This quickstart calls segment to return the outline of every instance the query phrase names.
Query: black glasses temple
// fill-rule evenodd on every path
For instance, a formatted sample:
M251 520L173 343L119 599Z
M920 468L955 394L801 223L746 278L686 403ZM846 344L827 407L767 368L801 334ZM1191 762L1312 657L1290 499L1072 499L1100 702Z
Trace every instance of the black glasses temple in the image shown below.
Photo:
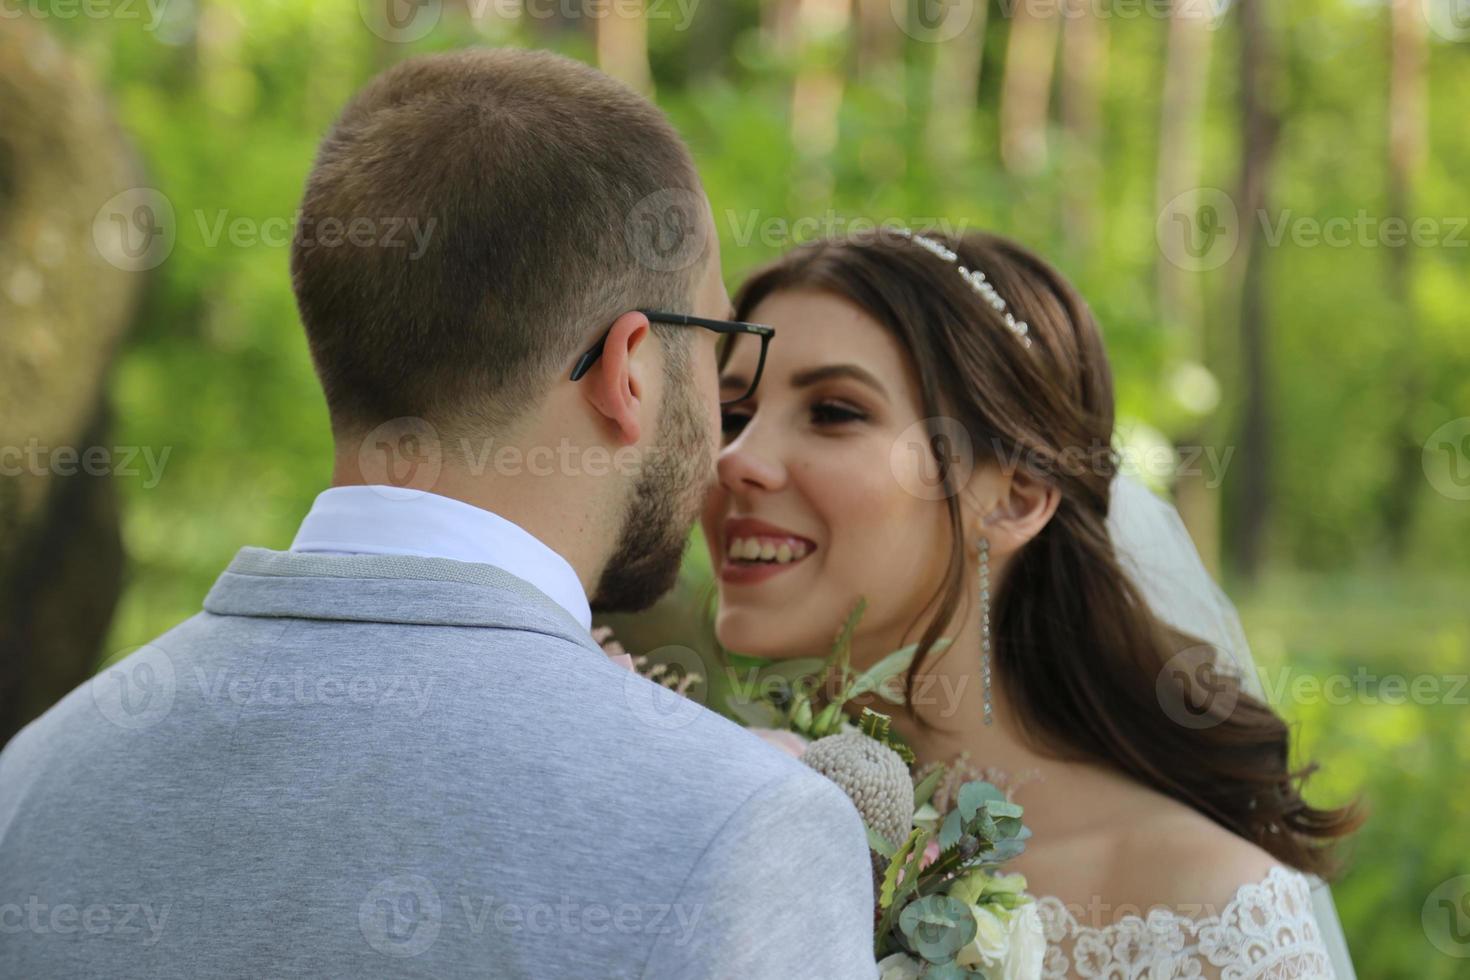
M604 334L596 343L580 357L574 366L570 377L570 381L577 381L586 374L601 355L604 349L608 334Z
M733 321L716 320L689 315L646 310L638 310L652 321L677 325L702 327L723 334L752 334L762 338L760 365L764 363L766 346L776 331L770 326ZM592 347L579 358L572 369L570 380L577 381L587 373L603 352L608 334L606 331Z
M774 336L774 328L765 325L713 319L690 315L649 310L637 310L652 321L678 325L702 327L720 333L747 333L765 336Z

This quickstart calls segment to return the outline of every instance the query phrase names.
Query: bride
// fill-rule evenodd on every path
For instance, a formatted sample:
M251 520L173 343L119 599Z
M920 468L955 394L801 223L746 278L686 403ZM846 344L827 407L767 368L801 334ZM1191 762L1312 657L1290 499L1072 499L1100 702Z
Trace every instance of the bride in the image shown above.
M736 296L737 317L776 326L780 338L762 365L755 344L728 350L721 386L737 393L761 375L756 395L723 409L724 443L703 523L719 582L718 638L726 648L769 658L822 656L859 594L869 602L852 649L855 667L917 640L903 708L877 702L923 764L954 763L1008 784L1035 836L1014 864L1039 900L1048 943L1045 977L1324 977L1352 975L1333 915L1313 916L1312 881L1333 871L1332 844L1356 827L1355 811L1315 809L1298 792L1305 771L1291 769L1289 728L1233 670L1216 624L1163 614L1154 600L1179 582L1169 573L1148 580L1146 565L1173 546L1154 521L1124 554L1115 488L1112 380L1098 328L1085 302L1049 264L1011 241L983 234L956 239L885 230L866 239L808 243L755 274Z

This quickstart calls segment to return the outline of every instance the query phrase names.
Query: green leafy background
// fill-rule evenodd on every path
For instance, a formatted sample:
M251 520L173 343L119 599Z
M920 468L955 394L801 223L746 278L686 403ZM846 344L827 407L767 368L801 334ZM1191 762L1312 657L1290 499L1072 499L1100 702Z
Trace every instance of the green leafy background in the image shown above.
M1335 804L1362 790L1374 814L1335 893L1362 977L1443 978L1470 975L1470 942L1454 946L1426 901L1439 883L1470 872L1470 692L1454 684L1470 670L1469 506L1424 479L1395 483L1395 461L1444 423L1470 414L1470 232L1415 252L1407 301L1389 289L1390 248L1370 243L1312 247L1285 241L1265 254L1270 427L1277 443L1266 480L1273 501L1259 576L1225 575L1277 694L1272 703L1297 725L1303 753L1323 763L1310 795ZM118 657L195 611L210 583L242 542L281 549L330 473L328 425L289 291L286 247L209 242L216 220L291 218L318 139L346 98L374 72L411 53L477 44L537 45L596 62L592 17L507 21L449 2L426 38L391 44L367 29L358 3L320 0L171 0L155 28L141 3L136 16L81 17L75 5L39 1L26 7L79 55L105 91L178 219L176 248L150 279L143 316L118 361L111 390L118 444L171 447L165 476L155 488L124 481L129 584L112 629L108 654ZM1037 172L1019 175L1003 165L996 138L1011 5L993 5L978 90L962 125L937 137L927 128L937 47L903 37L863 53L847 24L782 51L760 32L763 16L800 4L704 0L685 31L676 17L651 20L648 49L656 98L693 146L721 227L728 283L787 245L772 219L947 218L1012 234L1052 257L1084 291L1104 324L1119 383L1120 416L1173 439L1202 431L1215 445L1230 445L1240 420L1242 372L1236 329L1238 268L1200 273L1202 350L1194 352L1162 323L1155 296L1158 144L1168 26L1158 16L1111 17L1094 175L1088 182L1096 233L1083 248L1069 234L1078 179L1066 140L1050 122L1051 155ZM1272 214L1328 218L1387 214L1389 6L1378 0L1299 0L1267 8L1278 61L1272 96L1284 126L1267 202ZM1470 87L1470 44L1425 31L1428 154L1413 191L1413 212L1451 226L1469 211L1470 136L1462 96ZM1217 31L1199 125L1202 186L1235 188L1240 161L1239 19L1228 9ZM831 148L793 134L793 91L807 78L841 80ZM1440 692L1426 703L1383 704L1377 678L1436 678ZM1222 396L1201 415L1186 383L1199 359ZM1315 697L1291 684L1360 677L1344 698ZM709 570L693 548L682 596L696 595ZM1221 492L1226 515L1241 473L1228 470ZM1398 378L1420 379L1409 405Z

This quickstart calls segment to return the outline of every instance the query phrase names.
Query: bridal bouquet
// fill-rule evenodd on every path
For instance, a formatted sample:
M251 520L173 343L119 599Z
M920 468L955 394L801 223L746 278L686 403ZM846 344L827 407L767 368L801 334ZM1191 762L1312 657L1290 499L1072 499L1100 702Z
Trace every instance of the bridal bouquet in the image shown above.
M914 754L891 732L888 716L866 708L855 727L844 716L842 706L866 693L894 703L903 702L891 683L912 661L914 645L895 652L861 674L850 668L850 642L865 605L860 602L839 633L822 675L836 680L835 696L818 712L807 695L777 692L758 699L774 726L756 731L837 783L855 803L867 830L875 878L875 949L882 980L951 980L956 977L989 980L1039 980L1045 947L1040 918L1021 875L1001 873L1002 865L1021 853L1030 834L1021 821L1022 809L991 783L977 780L960 784L943 814L934 804L935 792L948 772L944 765L931 770L915 784L910 772Z
M1021 853L1030 834L1021 821L1022 809L990 782L975 779L954 786L947 766L930 768L916 783L910 771L915 756L890 729L889 717L867 708L854 725L841 710L851 700L869 693L892 704L904 703L893 683L916 655L917 646L903 647L859 674L850 667L851 640L866 605L860 601L842 628L819 674L835 682L834 696L818 710L809 694L782 688L744 700L735 710L752 730L834 781L852 799L867 829L875 886L875 952L882 980L1040 980L1044 945L1041 922L1022 875L1002 873L1003 864ZM616 663L682 693L698 678L665 676L661 666L628 655L604 628L593 635ZM934 804L941 785L944 810Z

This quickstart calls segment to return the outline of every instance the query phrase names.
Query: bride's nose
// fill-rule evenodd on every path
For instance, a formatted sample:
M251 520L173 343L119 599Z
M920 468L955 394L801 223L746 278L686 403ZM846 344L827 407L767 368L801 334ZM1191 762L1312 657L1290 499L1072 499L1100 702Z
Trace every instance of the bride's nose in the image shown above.
M777 454L769 450L775 447L763 447L753 444L747 438L740 438L725 448L717 460L717 470L720 483L730 493L744 493L757 490L774 491L785 485L786 471Z

